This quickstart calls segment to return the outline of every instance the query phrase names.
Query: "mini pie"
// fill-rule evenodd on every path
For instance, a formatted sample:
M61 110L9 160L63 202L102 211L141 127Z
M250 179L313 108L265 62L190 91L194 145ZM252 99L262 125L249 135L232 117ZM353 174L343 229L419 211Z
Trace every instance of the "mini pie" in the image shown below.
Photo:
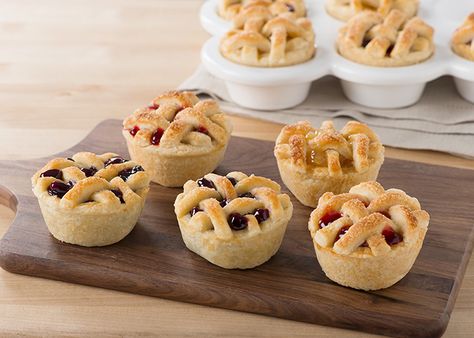
M384 160L384 148L376 134L367 125L354 121L348 122L340 132L336 131L331 120L323 122L320 129L314 129L308 121L301 121L295 124L284 126L277 139L274 151L281 177L284 183L300 202L307 206L316 207L319 197L324 193L330 191L337 194L349 191L352 186L365 181L376 180L381 166Z
M349 193L335 195L329 192L324 194L320 199L317 208L312 212L309 222L309 228L319 263L328 278L339 284L353 288L365 290L375 290L390 287L404 277L412 267L422 246L430 218L428 213L420 208L420 204L417 199L409 196L403 191L398 189L391 189L385 190L378 182L364 182L350 189Z
M287 66L302 63L312 58L315 53L315 38L310 19L304 18L298 18L292 13L284 13L274 18L268 9L263 7L253 7L248 11L247 15L237 17L234 22L234 29L228 32L222 39L220 45L221 54L226 58L237 63L250 66L265 67L272 67Z
M303 0L220 0L218 7L218 14L226 20L231 20L246 10L251 7L264 7L269 9L273 16L288 12L294 13L298 17L304 17L306 14L306 8Z
M404 13L409 19L417 14L419 5L419 0L327 0L326 5L326 10L330 15L339 20L347 21L360 12L367 11L378 13L385 17L391 10L396 9Z
M197 96L189 92L170 91L155 98L149 106L137 110L123 122L123 135L126 140L131 159L141 164L150 175L152 181L164 186L173 187L182 186L188 179L196 179L214 170L223 159L232 130L231 122L221 110L217 102L213 100L199 100Z
M184 186L184 192L177 196L175 203L175 211L183 239L187 248L214 264L227 269L246 269L255 267L262 264L268 260L278 251L286 230L287 225L292 215L293 206L288 195L280 193L280 186L276 183L269 179L252 175L248 176L241 172L232 172L225 176L221 176L214 174L209 174L196 181L188 181Z
M69 158L56 158L50 161L32 177L33 192L38 199L43 216L50 232L55 238L61 241L88 247L109 245L118 242L132 231L142 211L149 188L150 178L141 166L134 162L126 160L113 153L98 155L88 152L80 152Z
M471 13L466 19L462 25L455 31L452 37L451 44L452 50L458 55L462 57L471 61L474 61L474 13Z
M433 55L435 47L433 41L433 34L434 30L419 17L414 17L408 20L406 15L402 12L398 10L392 10L386 17L374 12L365 11L353 17L344 27L340 29L337 41L337 48L339 53L344 57L358 63L372 66L389 67L395 67L411 65L425 61Z

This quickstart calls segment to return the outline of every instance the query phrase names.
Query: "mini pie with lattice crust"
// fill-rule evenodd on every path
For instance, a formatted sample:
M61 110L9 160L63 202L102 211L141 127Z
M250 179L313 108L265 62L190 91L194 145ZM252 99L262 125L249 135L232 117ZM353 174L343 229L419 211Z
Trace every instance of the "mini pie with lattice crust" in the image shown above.
M100 155L88 152L78 152L70 158L56 158L51 160L32 177L33 192L38 199L41 211L50 233L57 239L63 242L89 247L110 245L119 241L132 231L142 211L149 188L150 177L139 164L127 160L113 153L107 153Z
M313 30L311 21L306 18L298 18L292 13L285 13L273 18L268 9L261 7L252 7L246 15L237 17L234 22L234 28L223 37L220 43L220 51L223 56L233 62L249 66L262 67L276 67L293 65L305 62L312 58L315 54L315 36Z
M329 192L324 194L320 199L317 208L312 212L309 222L309 228L319 263L327 277L339 284L353 288L365 290L375 290L390 287L404 277L409 271L413 265L423 244L430 218L428 213L421 209L420 203L416 198L408 196L404 191L397 189L391 189L385 190L379 183L372 181L362 183L351 188L349 192L338 195Z
M218 6L218 14L223 18L227 20L231 20L240 15L248 9L252 7L263 7L269 10L270 13L274 16L287 12L294 13L298 17L304 17L306 14L306 10L304 0L220 0Z
M214 170L223 158L231 135L232 127L230 121L220 108L217 102L209 99L201 100L191 92L184 92L170 91L155 98L149 106L137 110L123 121L123 135L126 140L131 159L141 164L150 175L152 181L164 186L173 187L182 186L188 179L196 179Z
M402 12L398 10L393 10L385 17L378 13L366 11L359 14L350 19L346 25L340 29L337 41L337 48L339 53L344 57L350 60L358 63L372 66L387 67L396 67L412 65L425 61L433 55L435 48L433 37L434 29L417 16L407 20L407 16Z
M451 44L452 50L458 55L470 61L474 61L474 13L471 13L466 19L463 23L454 33L452 37Z
M288 188L302 204L312 207L316 207L319 197L324 193L329 191L337 194L349 191L351 187L359 183L371 180L376 180L381 166L384 160L384 148L376 134L365 124L350 120L339 132L335 128L332 121L324 121L320 128L316 130L308 121L301 121L295 124L285 126L281 131L276 141L274 152L282 180Z
M356 15L364 11L369 11L380 14L384 17L387 16L390 11L394 9L402 11L409 19L417 14L419 6L419 0L327 0L326 5L326 10L330 15L339 20L347 21Z
M209 174L198 180L185 182L183 193L177 196L175 203L175 211L183 239L187 248L214 264L227 269L249 269L265 263L278 251L285 233L287 225L292 216L293 207L289 196L280 192L280 186L275 182L266 178L252 175L248 176L241 172L232 172L224 176Z

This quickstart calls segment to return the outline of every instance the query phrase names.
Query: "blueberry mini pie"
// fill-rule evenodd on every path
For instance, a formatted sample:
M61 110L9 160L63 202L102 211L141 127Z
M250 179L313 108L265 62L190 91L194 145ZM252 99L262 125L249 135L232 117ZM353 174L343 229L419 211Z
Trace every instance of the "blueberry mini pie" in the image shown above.
M381 166L384 160L384 148L376 134L367 125L354 121L349 121L339 133L335 128L331 120L323 122L320 129L313 128L307 121L285 126L280 133L277 139L274 151L282 180L299 201L306 206L316 207L319 197L324 193L329 191L337 194L347 192L353 185L370 180L376 180Z
M474 13L471 13L466 19L462 25L455 31L452 37L451 44L452 50L458 55L470 61L474 61Z
M222 39L220 45L221 54L226 58L233 62L249 66L264 67L276 67L293 65L305 62L312 58L315 54L315 37L311 22L308 18L298 18L292 13L285 13L273 18L270 12L264 8L256 8L244 16L236 18L234 25L234 29L228 32Z
M129 152L132 159L141 164L150 175L152 181L165 186L173 187L182 186L188 179L196 179L214 170L223 158L230 138L232 125L215 100L199 100L197 96L192 93L171 91L156 97L149 106L137 110L123 122L123 135L127 142Z
M273 16L288 12L293 13L298 17L302 17L306 15L306 8L303 0L220 0L218 7L218 14L226 20L231 20L244 12L250 8L255 7L263 7L269 10Z
M361 12L365 11L369 11L377 13L385 17L391 10L396 9L404 13L408 18L415 16L417 13L419 5L419 0L327 0L326 5L326 10L330 15L339 20L346 21Z
M392 10L386 17L374 12L365 11L351 18L346 25L340 29L337 41L337 48L339 53L344 57L358 63L372 66L389 67L396 67L412 65L425 61L433 55L435 48L433 37L434 29L417 16L410 19L402 12L398 10Z
M287 225L292 215L293 208L288 195L280 193L280 186L276 183L269 179L252 175L248 176L240 172L232 172L225 176L221 176L214 174L209 174L196 181L188 181L184 186L184 192L177 196L175 203L175 211L183 239L187 248L214 264L227 269L246 269L255 267L262 264L268 260L278 251L286 230Z
M142 211L149 188L149 177L142 167L136 163L124 159L113 153L107 153L99 155L87 152L76 153L72 158L57 158L50 161L32 177L33 192L38 199L43 216L50 232L55 238L61 241L88 247L109 245L117 242L124 238L134 227Z
M404 277L412 267L422 246L430 218L428 213L421 209L419 201L398 189L391 189L385 190L378 182L365 182L351 188L348 193L337 195L328 192L321 197L317 208L312 212L309 222L309 230L313 239L318 261L327 277L339 284L357 289L368 290L375 290L390 287Z

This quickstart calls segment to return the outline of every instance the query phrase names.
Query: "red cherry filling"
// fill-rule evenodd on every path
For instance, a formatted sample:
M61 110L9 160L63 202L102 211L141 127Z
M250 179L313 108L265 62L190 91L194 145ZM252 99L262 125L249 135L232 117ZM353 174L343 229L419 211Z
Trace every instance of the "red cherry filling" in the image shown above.
M262 209L256 209L254 213L254 215L257 220L259 224L267 220L270 216L269 210L264 208L260 208Z
M123 197L123 193L120 190L116 189L117 190L111 190L112 193L118 198L119 198L119 199L122 204L126 202L124 201Z
M138 126L134 126L133 129L130 129L129 132L132 136L135 136L140 129Z
M294 12L295 10L294 6L288 3L284 4L287 6L289 12Z
M248 225L248 219L244 216L239 213L231 213L228 218L228 222L230 226L233 230L237 230L237 231L245 229Z
M237 184L237 180L236 179L232 177L228 177L226 176L229 181L230 181L233 186L235 186Z
M39 176L42 177L53 177L61 180L63 179L63 175L61 170L57 169L51 169L44 172Z
M150 109L154 110L158 109L160 105L156 103L152 103L148 105L147 108Z
M198 180L197 183L199 187L205 187L213 189L215 189L215 186L213 182L205 178L202 178Z
M190 216L192 217L193 216L197 213L203 210L198 207L194 207L190 212Z
M145 170L140 166L138 165L128 169L125 169L119 172L118 175L120 177L125 181L132 175L136 173Z
M238 196L240 198L255 198L255 196L249 192L247 192Z
M161 139L164 133L164 130L162 128L158 128L152 135L150 141L151 144L155 145L159 145Z
M97 171L97 169L96 168L92 166L93 167L87 168L81 168L80 170L84 173L86 177L89 177L94 176Z
M319 222L319 227L322 228L326 227L328 225L338 219L342 217L342 214L338 212L335 212L331 211L322 216Z
M49 195L54 196L61 198L72 188L72 185L66 184L62 182L58 181L54 181L56 182L51 183L47 190Z
M402 236L395 232L390 226L387 226L383 229L382 234L385 238L386 242L390 245L394 245L399 243L403 240Z
M118 164L127 162L127 160L126 160L121 157L113 157L109 159L104 163L104 167L106 167L113 164Z
M222 199L224 200L220 201L220 203L219 203L221 207L224 207L230 202L226 199Z
M350 227L348 226L344 227L339 230L337 237L336 235L335 243L336 242L340 239L346 234Z
M207 129L208 128L206 128L203 126L198 126L198 127L194 129L196 131L200 133L202 133L208 135L209 133Z

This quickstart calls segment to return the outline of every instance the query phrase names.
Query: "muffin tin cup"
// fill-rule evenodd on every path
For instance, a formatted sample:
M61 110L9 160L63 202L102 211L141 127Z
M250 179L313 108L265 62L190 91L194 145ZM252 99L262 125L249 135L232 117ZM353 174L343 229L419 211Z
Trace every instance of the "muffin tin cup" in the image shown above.
M308 17L312 20L316 36L316 56L307 62L292 66L267 68L263 67L251 67L238 64L225 59L219 52L219 43L222 36L232 27L231 23L219 17L217 13L218 0L209 0L201 7L201 22L205 29L214 36L204 44L201 54L202 61L206 69L215 76L225 81L230 96L238 104L248 108L264 110L272 110L290 108L302 102L307 97L311 82L327 75L333 75L340 79L343 90L348 99L358 104L375 108L389 109L406 107L416 103L422 95L427 83L443 75L452 75L459 94L467 101L474 102L474 62L463 59L452 52L450 46L450 36L474 8L474 4L469 0L460 0L455 6L463 10L453 9L448 0L434 0L435 5L426 1L421 2L420 17L435 28L435 41L436 49L434 55L422 63L401 67L376 67L355 63L339 55L335 46L338 30L345 24L334 19L324 10L324 1L311 2L307 1Z

